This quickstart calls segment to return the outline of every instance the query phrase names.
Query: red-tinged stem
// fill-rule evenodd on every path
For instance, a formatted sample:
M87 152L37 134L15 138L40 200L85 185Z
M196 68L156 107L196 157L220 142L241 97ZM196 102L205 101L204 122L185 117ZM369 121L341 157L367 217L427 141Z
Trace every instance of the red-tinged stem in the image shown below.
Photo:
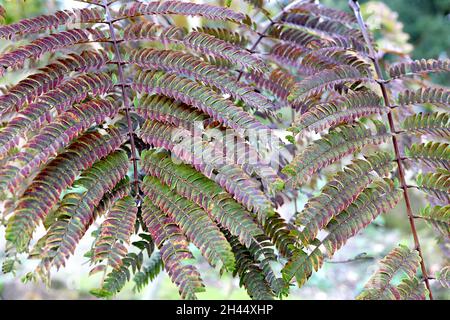
M392 139L398 170L398 175L403 191L410 228L414 239L415 248L418 252L421 259L420 265L424 279L429 295L430 300L433 300L433 296L428 279L429 279L418 236L414 219L414 215L412 210L411 203L408 192L408 186L406 182L404 169L401 155L398 140L396 135L392 135ZM377 76L382 81L378 81L383 97L386 106L391 106L385 79L384 79L379 62L377 58L368 33L366 26L362 17L359 4L357 0L349 0L349 5L353 10L369 50L370 56L373 62ZM396 132L395 125L392 112L389 112L387 116L391 132Z
M122 99L124 104L124 108L125 114L127 120L128 132L129 137L131 146L131 159L133 163L133 168L134 186L136 197L140 196L139 195L139 181L137 161L137 153L135 144L133 127L130 115L130 102L127 95L124 74L122 66L123 61L121 55L118 44L113 24L110 10L109 5L111 4L107 0L103 0L103 5L105 9L106 17L106 21L109 26L110 35L111 37L115 52L115 58L117 62L117 66L118 76L122 93Z

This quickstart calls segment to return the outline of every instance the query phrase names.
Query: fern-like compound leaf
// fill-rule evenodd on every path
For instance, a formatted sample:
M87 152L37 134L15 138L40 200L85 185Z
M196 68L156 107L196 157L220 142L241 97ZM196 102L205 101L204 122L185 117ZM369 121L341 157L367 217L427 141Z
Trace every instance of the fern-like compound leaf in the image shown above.
M142 269L142 270L138 272L134 275L133 280L135 284L134 290L139 292L160 274L164 267L160 252L155 252L150 258L146 265Z
M262 95L256 92L250 87L237 82L225 72L212 65L202 61L201 59L189 54L168 50L142 49L132 53L130 57L130 61L142 67L140 68L166 71L193 78L198 81L201 81L210 86L215 87L237 99L241 99L249 106L261 111L267 111L273 109L273 104L266 98Z
M266 127L246 112L236 106L228 100L224 99L212 90L201 86L197 83L189 79L177 77L176 75L151 71L138 73L135 78L133 85L133 89L150 94L162 94L171 98L179 100L188 105L190 105L206 113L215 120L225 125L237 130L248 129L265 129Z
M31 103L37 97L46 93L51 90L53 90L63 82L67 74L73 71L80 72L87 72L99 70L106 65L109 60L105 51L97 51L87 50L79 54L72 53L42 68L36 73L29 76L15 85L5 94L0 97L0 108L1 118L5 118L13 112L22 110L25 103Z
M418 216L426 221L445 239L450 236L450 204L445 206L427 206L421 210Z
M445 204L450 203L450 171L442 169L438 169L438 171L434 173L425 173L417 175L417 185L419 189L424 191L434 196L440 200Z
M387 140L390 136L385 125L379 121L374 120L375 128L375 133L361 123L350 125L341 126L332 130L322 138L313 142L300 153L294 157L293 161L288 165L281 171L290 176L285 184L296 187L307 181L312 175L322 168L367 145L372 144L380 144Z
M359 118L375 114L382 114L387 112L387 108L381 106L379 96L370 91L367 92L363 91L350 94L334 102L315 105L305 113L299 115L295 121L293 131L298 132L302 135L309 131L313 131L317 133L329 127L335 126L342 123L354 121Z
M350 66L340 66L332 69L328 69L303 79L294 86L288 98L295 106L305 101L312 96L316 95L326 89L331 89L335 86L347 83L351 83L363 81L368 81L367 75L362 74L358 69Z
M121 266L123 257L127 254L127 249L125 245L129 244L131 235L133 231L137 215L137 208L132 197L126 196L115 202L115 203L109 211L105 221L100 225L100 233L93 247L94 254L92 258L93 262L96 262L106 260L107 264L117 269Z
M56 117L54 121L44 127L22 147L21 151L12 157L4 166L0 171L1 182L0 183L0 188L13 190L36 168L47 161L49 157L57 153L63 147L83 132L93 125L102 123L108 117L113 118L119 109L111 101L103 100L92 100L89 102L72 108Z
M234 270L235 265L235 261L229 244L214 222L210 218L207 213L194 203L179 195L173 192L156 178L147 175L144 180L143 189L144 193L162 210L168 214L180 227L192 243L198 247L209 263L213 266L221 264L227 270Z
M107 40L109 38L105 33L98 29L86 28L88 29L73 29L54 34L35 40L29 44L2 55L0 55L0 75L3 75L6 69L14 69L21 68L27 59L39 59L43 54L48 53L55 52L64 48L72 46L76 44L85 43L93 41Z
M420 59L422 60L415 60L410 62L404 63L395 64L389 68L389 75L393 79L411 75L428 73L435 72L450 72L450 60Z
M244 244L249 247L253 242L257 242L256 238L264 234L264 232L258 225L253 222L252 214L248 212L241 206L227 193L217 184L204 176L188 165L177 165L172 162L167 154L150 151L144 151L141 156L144 171L149 175L155 176L167 185L175 189L177 193L191 200L201 207L207 212L219 223L226 228Z
M134 17L142 15L162 15L166 14L171 15L200 16L212 20L231 21L240 24L244 23L249 24L248 18L245 14L234 11L228 8L207 4L201 4L178 1L166 1L162 2L158 1L149 2L145 3L137 1L133 1L132 3L123 5L119 10L118 17Z
M0 27L0 38L7 39L16 39L20 36L27 35L34 33L55 29L62 25L66 25L78 23L94 23L103 21L104 13L102 9L98 8L85 8L81 9L67 10L57 11L50 15L42 15L38 17L29 19L25 19L13 24L6 25Z
M68 193L63 197L55 215L57 220L50 227L47 233L45 246L43 247L44 257L38 269L44 275L49 271L50 267L54 266L58 268L65 265L66 259L75 252L75 247L95 219L93 215L94 209L99 203L106 192L113 189L116 184L125 176L128 168L128 159L126 153L122 151L117 151L94 164L90 169L86 170L76 182L75 186L81 189L81 192L77 191Z
M435 136L445 138L450 138L450 115L447 113L435 112L430 113L420 113L407 117L404 121L402 125L403 129L409 133L416 134L422 134Z
M195 267L187 262L194 258L188 247L188 241L184 235L182 230L178 227L173 218L165 214L161 209L154 205L148 197L144 198L142 217L145 223L156 244L160 250L161 254L161 259L165 269L171 278L172 282L178 286L180 294L183 298L190 299L196 299L196 293L204 291L204 286L199 273Z
M428 165L432 167L442 167L450 171L450 148L449 144L445 143L435 142L430 141L430 142L419 144L414 144L409 148L405 148L405 155L409 158L416 160L420 160L424 162Z
M398 101L401 106L405 105L426 104L426 103L438 105L438 106L443 105L450 105L450 91L442 88L421 88L415 91L407 90L399 94Z
M408 247L400 245L399 247L395 248L384 258L380 262L380 268L374 273L365 286L364 291L356 298L363 300L399 300L403 297L414 295L412 287L416 284L415 275L420 263L420 257L417 250L410 250ZM397 287L391 284L393 277L402 272L406 277L406 281Z
M19 251L24 251L38 222L44 219L52 208L60 199L61 194L73 183L80 172L91 167L93 163L106 156L120 146L123 140L118 130L112 128L109 133L103 135L98 132L90 132L83 135L70 144L65 151L49 162L33 180L19 199L15 210L11 218L9 219L6 231L6 239L15 244ZM43 202L39 199L47 199Z
M113 85L109 76L103 73L97 74L87 74L76 77L69 80L62 85L42 96L35 102L30 104L16 115L0 132L0 156L5 155L8 151L19 143L20 137L31 130L41 128L45 122L52 118L52 110L56 110L59 114L71 108L74 103L78 103L84 100L89 94L96 95L102 95L109 91Z
M392 170L392 156L387 153L379 153L365 158L365 160L359 159L354 160L352 164L348 166L334 176L332 180L323 187L320 195L308 201L303 211L298 214L295 223L304 227L301 233L303 242L307 243L311 241L316 237L318 232L326 226L334 216L339 214L343 210L347 208L370 183L376 178L371 172L377 173L382 177L387 174Z

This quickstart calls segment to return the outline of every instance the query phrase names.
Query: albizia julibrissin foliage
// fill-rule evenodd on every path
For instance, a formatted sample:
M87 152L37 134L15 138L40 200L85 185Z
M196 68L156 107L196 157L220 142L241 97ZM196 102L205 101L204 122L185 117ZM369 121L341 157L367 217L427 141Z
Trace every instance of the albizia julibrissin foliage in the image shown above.
M91 291L98 296L111 297L131 280L139 291L164 269L184 299L193 299L206 288L191 252L195 246L212 267L237 277L252 299L268 299L287 296L290 285L302 286L323 263L380 215L389 213L400 201L406 203L403 221L411 227L415 248L397 247L380 262L380 270L373 275L358 299L416 299L433 298L415 222L424 219L444 245L449 240L450 136L449 110L450 90L430 85L422 76L431 72L449 72L449 61L428 60L412 61L401 58L387 70L380 69L372 37L366 29L356 2L349 1L354 13L340 12L309 0L295 1L274 13L260 1L251 1L254 7L244 13L206 3L171 1L123 1L89 0L85 9L65 10L0 26L0 39L15 42L0 54L0 74L7 81L19 70L27 74L19 82L3 87L0 99L0 184L2 220L6 228L6 249L2 272L11 272L24 253L41 262L26 278L49 280L51 270L66 266L82 238L92 234L95 238L86 256L92 265L91 273L104 272L100 288ZM282 205L303 194L311 194L304 207L291 215L280 214ZM427 195L427 208L413 208L408 197L412 187ZM448 266L435 277L441 283L448 283ZM199 24L191 28L181 16L198 17ZM245 7L238 1L232 1L232 8ZM398 272L406 276L396 284ZM317 190L318 177L325 183Z

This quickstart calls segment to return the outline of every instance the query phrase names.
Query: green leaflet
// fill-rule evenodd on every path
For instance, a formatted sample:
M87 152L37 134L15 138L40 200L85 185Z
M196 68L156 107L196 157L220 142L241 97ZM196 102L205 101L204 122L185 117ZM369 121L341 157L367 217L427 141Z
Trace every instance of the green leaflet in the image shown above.
M104 159L97 162L89 169L84 172L74 185L82 190L81 191L68 193L64 196L57 210L56 216L56 220L50 227L47 232L45 245L43 247L44 255L40 264L37 269L37 272L45 276L52 266L58 268L65 265L65 261L75 250L75 246L82 237L93 222L95 218L93 214L94 207L98 205L105 193L113 188L125 175L128 168L128 158L125 152L118 151L111 154Z
M417 187L422 190L434 196L445 204L450 203L450 171L443 169L437 169L437 172L433 173L422 173L417 176Z
M196 299L196 293L204 291L204 286L199 273L195 267L188 262L194 258L188 247L188 240L181 229L177 226L175 218L170 215L166 215L161 209L154 205L147 195L144 199L142 218L156 244L160 250L163 264L173 283L178 286L181 297L187 299Z
M135 205L134 200L131 196L126 196L116 201L109 211L105 221L101 224L99 236L94 245L93 250L94 254L92 258L93 263L106 260L107 264L111 266L115 269L119 269L123 262L122 258L127 254L127 249L124 245L129 243L132 232L133 234L138 209Z
M334 129L320 139L313 142L309 145L301 152L295 156L291 163L283 168L282 172L289 176L286 183L288 186L297 187L308 180L312 175L322 168L363 147L370 144L380 144L390 137L386 127L381 121L373 120L375 127L375 132L373 132L361 123L341 126Z
M431 113L420 113L407 117L402 124L403 129L409 133L414 134L422 134L440 137L449 139L450 135L450 117L448 113L433 112Z
M194 202L201 207L215 220L230 231L233 235L238 237L241 242L249 247L253 242L257 242L256 237L263 235L264 232L253 220L252 214L246 210L240 205L216 183L210 180L191 167L183 164L177 165L173 163L167 154L163 153L157 153L153 151L144 151L141 155L143 163L143 168L146 173L154 176L170 187L176 192Z
M164 269L162 258L160 252L156 252L152 254L149 260L143 268L143 269L135 274L133 280L135 284L134 290L138 292L142 290L150 282L158 276L158 274Z
M304 79L295 85L288 98L289 101L296 105L319 93L328 88L331 88L338 84L344 84L349 82L368 81L367 76L363 74L355 68L350 66L339 66L332 69L327 69Z
M420 284L415 277L416 272L419 267L420 261L420 257L417 250L411 250L405 246L401 245L392 250L387 256L380 261L380 268L374 273L365 286L364 291L356 298L363 300L375 300L379 299L384 300L399 300L403 298L410 298L417 297L423 299L425 298L424 287L420 281L422 289L416 287ZM394 276L402 271L405 276L403 282L398 286L392 285L391 282Z
M335 175L332 180L323 187L320 195L309 200L302 212L297 215L295 221L296 225L303 225L304 227L301 233L302 241L306 244L314 239L319 231L329 223L333 217L353 203L363 189L369 185L376 177L370 172L375 172L382 177L389 174L393 167L392 156L387 153L382 152L366 157L366 160L358 159L354 160L351 164Z
M392 79L399 78L406 76L410 76L416 74L420 74L436 72L446 72L450 71L450 60L420 59L422 60L415 60L410 62L404 63L395 64L389 68L389 74Z
M112 298L116 294L121 291L124 286L131 278L131 274L137 272L141 268L143 261L143 256L142 252L138 253L128 253L122 260L121 266L117 269L113 269L112 271L108 273L103 283L101 288L91 290L90 293L100 298Z
M160 209L168 213L175 223L177 223L192 243L196 245L201 251L209 263L213 266L220 264L227 270L234 271L235 261L230 246L216 225L202 209L194 203L173 192L156 178L150 176L146 176L143 183L143 191Z
M405 155L412 159L417 159L422 161L428 165L434 167L442 167L450 171L450 147L448 143L435 142L431 141L430 142L418 144L414 144L409 148L405 148Z
M240 278L240 286L244 286L252 299L261 300L272 300L274 295L269 284L265 279L263 275L263 271L255 262L254 258L249 250L239 242L237 238L228 234L226 234L228 241L229 241L236 259L236 268L234 272L234 275L238 274Z
M352 203L348 208L337 215L329 224L326 230L328 233L322 241L315 240L310 242L314 249L309 253L299 252L292 257L285 266L282 271L286 281L290 281L294 278L296 279L298 286L302 286L312 274L313 270L317 271L322 266L324 257L323 250L331 258L336 251L346 243L346 241L368 225L380 214L393 208L400 199L401 192L391 180L387 179L375 181L372 185L365 189ZM306 237L300 233L300 238Z
M445 239L450 236L450 205L440 206L435 206L433 207L429 205L422 209L418 215L418 216L426 221Z
M344 122L348 122L353 121L359 118L375 114L382 114L387 112L387 108L382 106L381 105L379 96L371 91L363 91L350 94L331 102L312 106L306 113L301 114L295 119L294 126L291 130L302 135L308 132L313 131L317 133L329 127L335 126Z

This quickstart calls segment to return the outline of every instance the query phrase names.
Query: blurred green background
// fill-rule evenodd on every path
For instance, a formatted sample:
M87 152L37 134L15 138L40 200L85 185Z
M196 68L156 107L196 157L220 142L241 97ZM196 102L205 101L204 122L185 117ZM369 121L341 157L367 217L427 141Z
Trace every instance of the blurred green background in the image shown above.
M412 241L406 216L402 202L394 211L379 218L363 232L351 239L345 247L337 253L333 261L326 262L324 268L314 275L308 283L300 289L293 289L289 299L353 299L360 291L363 285L377 266L376 262L399 243L411 245ZM367 1L361 1L364 15L376 36L379 47L404 53L410 53L413 58L445 58L449 56L450 42L450 0L401 0ZM74 257L69 260L68 267L53 275L53 281L49 290L41 283L21 283L20 277L35 267L31 262L20 266L16 276L0 274L0 299L95 299L88 291L99 286L100 275L88 276L89 266L82 254L88 251L91 239L87 235L78 248ZM200 299L248 299L245 290L239 287L238 280L226 275L219 279L217 270L212 270L195 250L200 270L207 286L207 292L198 295ZM79 7L84 5L73 1L41 0L0 0L8 13L5 21L9 23L27 17L54 11L60 8L69 8L74 5ZM140 293L133 292L133 284L128 285L116 298L121 299L179 299L178 293L176 288L165 274L162 274ZM419 231L426 260L432 274L439 270L443 263L442 258L444 251L450 251L448 244L438 244L429 228L419 221ZM347 0L323 0L322 3L348 11ZM433 285L434 293L437 298L444 299L450 298L449 293L438 286ZM418 209L424 205L422 198L417 194L412 193L414 206ZM0 250L4 250L4 229L0 228ZM293 209L287 206L284 210L287 217ZM447 83L448 79L438 77L438 81ZM297 206L302 207L305 203L299 202ZM275 5L283 4L283 1L278 1ZM4 252L0 251L0 261Z

